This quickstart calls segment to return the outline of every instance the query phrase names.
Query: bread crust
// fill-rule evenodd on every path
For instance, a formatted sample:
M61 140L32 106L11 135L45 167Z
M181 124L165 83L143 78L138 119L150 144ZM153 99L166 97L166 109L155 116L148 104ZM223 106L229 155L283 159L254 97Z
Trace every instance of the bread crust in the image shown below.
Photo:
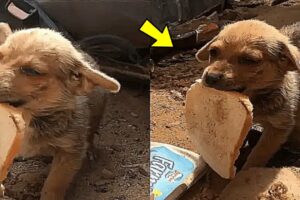
M234 164L240 153L239 151L252 125L253 114L252 116L253 107L247 96L241 94L236 92L225 92L203 86L200 80L195 83L193 84L187 93L186 104L186 121L189 135L195 145L196 151L201 154L208 165L224 178L234 178L236 171ZM240 130L224 130L225 134L232 134L231 137L224 135L217 130L227 125L232 126L235 122L229 120L233 118L232 111L229 106L235 105L235 112L239 112L238 117L243 117L245 121L240 121L243 119L236 119L241 122L241 126L237 125ZM204 112L199 113L204 110L203 103L210 101L214 101L214 99L223 99L225 103L231 101L230 105L224 104L220 106L214 102L210 102L207 106L215 106L215 108L209 108L206 110L212 114L208 114ZM223 109L223 111L219 111L225 115L223 121L218 122L216 114L211 113L215 110L219 110ZM231 142L226 145L219 145L214 142ZM197 98L200 93L204 93L210 96ZM197 122L198 118L204 118L209 121ZM213 123L214 125L208 127L207 123ZM224 147L228 145L228 148L218 149L218 147ZM206 141L209 138L215 141L210 142ZM214 122L210 122L211 118L215 119ZM206 130L206 132L201 132L201 130ZM211 136L213 131L215 135ZM225 162L227 166L223 166ZM228 107L228 109L224 109L224 108ZM214 129L212 131L208 129ZM232 141L233 138L236 141ZM203 108L198 107L199 105Z
M20 113L17 113L15 109L8 105L4 104L0 104L0 110L3 109L8 112L4 114L9 114L9 116L12 120L16 128L15 130L16 130L14 138L9 146L9 149L1 149L1 153L5 154L6 153L7 154L2 156L4 157L3 163L0 163L0 182L4 180L6 178L8 170L12 163L14 158L19 152L22 140L22 134L20 129L19 128L19 124L15 124L18 122L14 119L14 115L20 115ZM1 137L6 137L6 135L7 133L12 134L8 132L3 132L5 133L1 133Z

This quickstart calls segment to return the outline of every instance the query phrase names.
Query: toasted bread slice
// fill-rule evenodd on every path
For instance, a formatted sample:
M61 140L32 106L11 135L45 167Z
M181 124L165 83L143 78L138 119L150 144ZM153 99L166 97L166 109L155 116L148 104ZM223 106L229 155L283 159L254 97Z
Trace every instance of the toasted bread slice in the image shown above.
M16 112L14 109L9 106L2 104L0 104L0 136L1 134L0 141L0 182L4 180L6 178L7 172L14 158L19 151L21 143L22 138L22 134L21 131L16 123L16 118L17 114L19 120L21 118L21 114Z
M234 178L236 171L234 164L239 155L239 151L252 125L252 105L247 97L239 93L233 92L226 92L206 87L198 81L194 84L193 84L187 93L186 102L186 119L188 132L189 136L194 144L197 151L203 158L211 168L224 178Z

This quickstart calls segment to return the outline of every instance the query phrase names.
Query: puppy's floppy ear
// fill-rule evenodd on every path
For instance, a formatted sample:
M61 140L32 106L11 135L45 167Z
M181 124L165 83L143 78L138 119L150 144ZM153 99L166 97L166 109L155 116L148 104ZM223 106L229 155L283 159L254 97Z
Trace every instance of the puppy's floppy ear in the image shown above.
M195 56L196 56L196 58L199 62L204 61L209 59L209 54L208 49L211 44L219 37L217 36L215 36L212 40L207 43L199 50L198 51Z
M7 23L0 23L0 45L4 43L6 39L12 32L11 28L10 27Z
M118 81L111 77L107 75L102 72L98 71L88 67L87 67L82 70L82 74L86 77L87 82L87 86L88 85L98 86L109 91L113 93L115 93L119 92L120 88L120 84Z
M88 63L84 61L76 61L77 68L76 72L72 71L71 79L73 79L73 88L75 93L80 95L84 94L88 94L91 90L98 86L108 91L113 93L117 93L120 89L120 84L118 81L102 72L101 72L90 67L89 63Z
M291 44L284 44L284 47L282 53L284 56L284 57L288 59L289 63L287 65L287 71L289 71L300 70L300 53L299 49L295 46Z

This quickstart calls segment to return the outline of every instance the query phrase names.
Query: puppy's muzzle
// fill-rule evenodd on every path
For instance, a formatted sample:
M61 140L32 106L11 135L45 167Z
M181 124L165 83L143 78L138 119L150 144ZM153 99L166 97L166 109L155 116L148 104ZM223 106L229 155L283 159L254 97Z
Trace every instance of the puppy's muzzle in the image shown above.
M243 86L235 83L231 81L228 81L223 73L213 72L208 72L204 74L202 78L202 82L203 82L205 86L213 88L220 90L229 91L244 92L246 89L247 88Z
M223 77L223 74L221 73L217 73L213 72L215 73L206 73L203 78L204 83L208 86L213 87L217 85Z

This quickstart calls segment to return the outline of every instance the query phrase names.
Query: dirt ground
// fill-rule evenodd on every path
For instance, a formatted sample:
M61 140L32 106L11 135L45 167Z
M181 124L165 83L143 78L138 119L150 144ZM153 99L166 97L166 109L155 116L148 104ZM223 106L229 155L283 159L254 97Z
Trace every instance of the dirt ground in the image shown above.
M94 161L87 162L77 177L70 191L67 199L74 200L94 200L98 199L109 200L144 200L148 199L149 187L149 169L148 171L149 150L149 89L141 87L133 89L128 87L123 87L120 93L115 95L111 95L105 114L99 129L99 134L96 136L95 143L98 149L98 158ZM42 157L25 160L16 160L11 169L8 177L4 183L6 189L6 193L11 199L22 200L35 200L39 199L40 192L51 163L51 158Z
M165 67L156 67L151 83L151 93L150 97L151 101L150 107L151 113L151 140L162 142L193 150L191 143L186 135L186 131L184 115L184 105L186 91L195 80L200 78L204 68L207 63L199 63L194 59L195 49L190 51L177 54L171 58L164 59L164 63L170 63ZM238 8L237 10L245 14L250 15L267 22L279 28L285 25L291 24L300 20L300 8L299 1L290 1L286 4L271 7L267 6L262 6L254 8ZM196 183L189 191L182 196L181 200L210 200L217 199L220 193L229 182L223 179L213 172L210 172ZM283 148L274 158L270 165L275 166L283 166L288 165L300 167L300 155L292 154Z

